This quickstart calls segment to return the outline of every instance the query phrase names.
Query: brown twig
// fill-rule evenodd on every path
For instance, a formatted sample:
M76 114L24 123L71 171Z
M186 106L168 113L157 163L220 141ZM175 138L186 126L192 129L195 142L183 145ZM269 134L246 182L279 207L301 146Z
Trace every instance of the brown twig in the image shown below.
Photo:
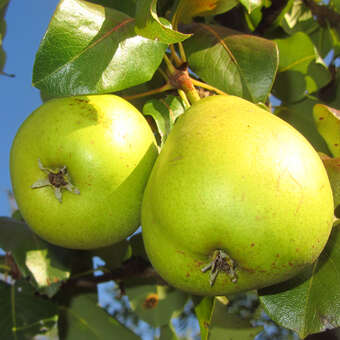
M334 11L326 5L322 5L318 4L313 0L303 0L304 4L310 9L314 17L315 16L316 16L320 24L320 25L325 26L328 22L331 26L335 27L340 25L340 14Z
M112 281L112 280L118 282L118 283L133 279L148 280L160 285L165 285L167 284L151 266L143 259L139 257L133 257L128 260L124 262L120 268L115 269L111 271L98 276L86 275L81 277L71 278L69 281L70 284L73 284L79 287L96 288L97 284Z

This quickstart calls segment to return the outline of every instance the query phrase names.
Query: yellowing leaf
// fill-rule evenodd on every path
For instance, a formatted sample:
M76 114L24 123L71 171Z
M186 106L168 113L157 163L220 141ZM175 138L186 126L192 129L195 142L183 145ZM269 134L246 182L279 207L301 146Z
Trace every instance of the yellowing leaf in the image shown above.
M330 150L334 157L340 157L340 111L322 104L316 104L313 109L313 112L315 123L319 132L326 142Z
M238 4L238 0L181 0L176 10L177 22L190 22L193 17L197 16L214 15L223 13L229 10L234 7Z
M332 158L324 154L320 153L320 156L322 160L327 171L330 183L332 188L334 203L334 207L337 208L337 207L340 203L340 158Z

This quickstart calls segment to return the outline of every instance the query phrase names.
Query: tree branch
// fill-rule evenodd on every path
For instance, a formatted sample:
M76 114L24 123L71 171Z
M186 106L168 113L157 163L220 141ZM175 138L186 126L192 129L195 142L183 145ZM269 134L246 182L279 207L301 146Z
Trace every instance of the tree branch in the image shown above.
M321 5L317 4L314 0L303 0L304 4L310 9L314 17L315 16L316 16L320 24L320 25L325 26L328 22L331 26L335 27L340 25L340 14L336 12L331 9L326 5Z
M120 268L115 269L111 271L98 276L87 275L80 277L70 278L68 282L79 287L96 288L97 284L108 282L113 280L119 283L123 283L127 280L137 280L143 282L154 283L161 285L168 285L151 266L150 264L143 259L139 257L133 257L128 260L124 262Z

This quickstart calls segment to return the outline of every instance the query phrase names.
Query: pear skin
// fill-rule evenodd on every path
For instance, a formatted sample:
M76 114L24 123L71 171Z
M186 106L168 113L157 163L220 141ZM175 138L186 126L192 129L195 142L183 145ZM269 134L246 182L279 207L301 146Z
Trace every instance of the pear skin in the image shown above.
M151 173L144 196L142 208L142 225L144 242L147 254L153 266L168 283L182 290L199 295L225 295L265 287L291 278L317 259L328 239L331 230L334 213L332 192L326 171L319 156L307 140L296 130L281 119L251 103L238 97L217 95L200 100L181 116L170 133Z

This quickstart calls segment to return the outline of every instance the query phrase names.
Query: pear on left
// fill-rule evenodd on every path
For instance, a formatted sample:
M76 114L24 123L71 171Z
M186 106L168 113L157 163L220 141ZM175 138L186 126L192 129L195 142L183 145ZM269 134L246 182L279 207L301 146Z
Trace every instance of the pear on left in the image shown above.
M140 212L143 193L151 170L158 154L158 149L153 132L142 114L133 106L125 100L115 95L90 95L53 99L45 103L31 114L20 127L13 142L10 154L10 173L14 195L22 215L30 228L42 238L51 243L62 247L76 249L93 249L110 245L123 240L137 229L140 223Z

